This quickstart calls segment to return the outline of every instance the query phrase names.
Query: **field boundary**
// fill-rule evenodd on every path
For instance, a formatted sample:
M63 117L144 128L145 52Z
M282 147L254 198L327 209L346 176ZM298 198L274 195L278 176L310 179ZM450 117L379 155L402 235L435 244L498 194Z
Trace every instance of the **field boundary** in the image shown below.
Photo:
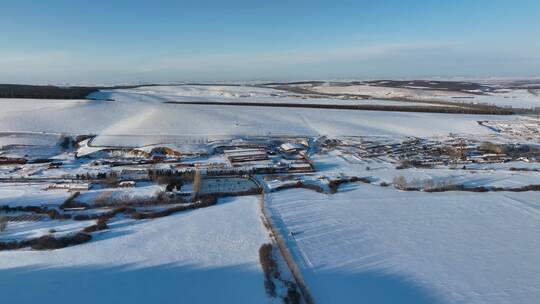
M349 105L325 104L285 103L272 103L250 102L224 102L202 101L165 101L166 104L189 105L220 106L234 106L257 107L277 107L325 109L350 110L381 111L404 112L442 113L445 114L464 114L487 115L511 115L516 113L511 109L486 106L487 107L473 106L445 107L446 106L427 106L377 105L373 104L365 105Z
M303 297L306 304L313 304L314 302L313 298L310 292L305 283L304 279L298 266L291 253L286 245L285 241L274 224L270 214L269 215L266 206L266 198L264 190L261 194L260 205L263 216L268 228L270 229L278 247L297 284Z

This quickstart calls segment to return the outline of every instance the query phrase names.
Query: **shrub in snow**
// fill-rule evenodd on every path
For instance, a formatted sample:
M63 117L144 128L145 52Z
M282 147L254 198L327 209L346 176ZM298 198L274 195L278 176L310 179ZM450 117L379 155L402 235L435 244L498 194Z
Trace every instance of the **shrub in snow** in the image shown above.
M111 202L111 197L113 193L112 191L103 191L95 198L94 203L95 206L102 206L106 205Z
M213 196L207 196L200 198L197 202L187 205L182 205L169 208L161 211L153 212L147 212L143 213L135 211L131 212L131 217L136 220L145 219L151 219L169 216L175 213L189 210L207 207L211 206L217 203L217 197Z
M80 232L73 235L66 236L55 238L54 236L48 235L37 238L30 239L19 241L4 242L0 242L0 251L5 250L14 250L23 248L30 247L35 250L47 250L58 249L70 246L82 244L88 242L92 239L91 235L84 233Z
M79 145L82 141L95 137L95 135L78 135L74 138L75 142L75 145L76 147L80 147L80 145Z
M101 216L97 221L96 226L97 224L98 230L103 230L108 229L108 227L107 222L108 222L110 218L107 216Z
M109 228L107 224L107 223L110 219L112 216L109 214L104 214L99 217L95 225L92 225L87 227L83 229L83 232L88 233L94 232L97 231L105 230Z
M58 145L62 148L66 150L70 148L71 147L75 146L76 142L75 141L72 137L64 135L61 135L58 141Z
M408 159L400 161L400 162L398 166L396 166L396 169L401 170L401 169L416 168L433 168L433 165L424 163L422 161L414 160L406 160Z
M47 250L58 249L74 245L77 245L85 243L91 240L92 238L91 236L85 233L79 233L69 236L59 237L61 238L56 238L52 236L44 236L36 239L31 242L31 248L35 250Z
M69 196L60 206L60 209L73 208L86 208L89 206L88 205L83 203L77 202L75 200L80 194L80 192L75 192Z
M265 288L268 295L272 297L276 297L277 293L276 292L276 288L275 284L272 280L279 278L279 274L277 264L274 259L272 251L272 244L263 244L259 250L259 257L261 266L265 275Z
M313 184L306 184L301 181L296 181L298 182L290 183L286 183L281 185L274 188L273 191L279 191L294 188L300 188L312 190L317 192L322 193L324 192L323 188L317 185Z
M348 183L360 182L369 184L370 183L371 183L370 179L365 177L359 177L353 176L353 177L334 179L336 180L329 180L328 184L330 189L330 192L333 194L337 193L340 185Z
M84 221L93 219L93 215L83 214L80 214L73 216L73 220L78 221Z
M285 298L284 299L284 303L287 304L300 304L301 302L301 297L298 291L297 290L296 286L289 286L287 290L287 294Z
M402 175L394 177L393 182L395 188L400 189L405 189L407 186L407 182L406 178Z
M7 217L1 216L0 217L0 232L4 231L7 227L8 223Z
M111 174L107 175L105 174L106 178L102 178L101 183L109 187L117 187L120 181L118 177L115 175Z
M501 154L505 153L505 149L504 145L497 144L490 142L482 142L479 146L478 148L480 151L488 153Z
M52 219L56 219L60 220L69 219L71 216L68 214L61 214L55 209L48 209L47 207L31 206L19 206L11 207L7 205L1 205L0 207L0 211L9 212L29 212L39 214L43 214L48 216Z

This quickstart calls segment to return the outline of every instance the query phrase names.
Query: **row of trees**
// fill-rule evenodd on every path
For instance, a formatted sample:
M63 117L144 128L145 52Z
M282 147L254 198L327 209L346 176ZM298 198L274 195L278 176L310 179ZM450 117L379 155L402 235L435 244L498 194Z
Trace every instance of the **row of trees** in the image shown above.
M22 85L1 84L0 87L0 98L24 98L47 99L83 99L91 93L97 91L98 88L92 87L68 87L46 86Z

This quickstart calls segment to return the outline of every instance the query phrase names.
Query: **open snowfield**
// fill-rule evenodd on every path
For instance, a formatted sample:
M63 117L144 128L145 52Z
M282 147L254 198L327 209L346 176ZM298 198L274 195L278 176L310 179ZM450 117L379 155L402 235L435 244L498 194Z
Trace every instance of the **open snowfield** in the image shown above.
M523 172L507 171L509 167L528 167L525 163L494 164L473 166L471 170L428 169L414 168L397 170L394 165L376 159L352 162L341 152L332 151L311 156L318 171L316 175L303 178L306 183L319 183L318 176L334 179L340 176L361 176L372 180L372 184L355 183L343 185L336 194L323 194L304 189L294 189L266 194L267 206L300 267L314 297L322 303L535 303L540 294L538 254L540 254L540 243L536 236L540 231L540 208L537 192L490 192L486 193L456 192L433 193L400 191L391 186L383 187L378 185L383 182L391 184L394 177L401 175L410 181L417 178L421 186L423 180L441 180L472 186L519 187L540 182L538 172ZM530 164L529 168L536 168L537 164ZM268 186L276 187L271 180Z
M131 135L135 145L145 145L161 143L163 137L181 136L179 141L192 143L225 136L303 135L308 136L326 135L331 136L357 135L424 136L445 135L449 133L486 134L490 132L487 128L478 125L476 121L488 119L488 116L480 115L362 111L329 109L240 107L236 106L221 107L217 106L164 104L162 96L158 94L141 98L139 93L128 92L99 93L111 97L116 101L96 100L54 100L4 99L0 101L4 110L0 114L0 130L7 132L30 132L112 135ZM114 145L118 138L103 139L95 138L95 145ZM134 135L157 136L154 140L141 139ZM489 119L518 119L518 117L505 117L489 116ZM188 95L189 98L197 97Z
M286 91L270 88L246 86L201 85L178 85L176 86L155 86L141 87L130 89L105 90L91 94L88 98L121 100L137 98L138 100L178 102L220 102L225 103L229 102L262 103L300 103L354 105L354 104L361 105L365 104L378 105L425 105L425 103L405 103L398 101L380 99L354 99L350 100L337 98L324 98L321 96L304 96ZM438 106L436 103L431 105Z
M373 98L405 98L413 100L436 100L452 102L481 103L499 106L509 106L517 108L529 108L540 107L540 96L537 90L527 90L523 89L515 90L502 90L481 95L463 92L456 92L436 90L431 90L424 88L399 88L368 85L363 84L361 85L335 86L324 85L316 86L310 89L318 93L333 94L367 95Z
M219 205L150 221L135 222L127 220L111 223L111 230L95 236L93 241L86 244L53 251L36 251L24 250L0 252L0 288L3 303L168 303L268 303L269 299L264 290L264 277L258 261L258 248L269 241L268 235L260 220L260 214L257 196L221 200ZM15 224L12 229L18 229Z
M35 205L59 205L70 196L66 191L50 191L44 192L43 190L46 186L46 184L40 183L31 184L25 183L2 183L0 186L0 205L20 206Z
M31 132L30 133L24 132L0 132L0 146L9 145L31 145L52 146L56 145L58 139L58 135L54 134L46 134Z
M368 185L352 185L343 187L339 193L332 195L316 193L308 190L295 189L269 195L268 205L294 252L310 289L319 303L535 303L540 294L538 257L540 253L540 243L537 236L540 231L540 207L535 203L538 193L491 193L483 194L452 192L445 193L399 192L394 189Z

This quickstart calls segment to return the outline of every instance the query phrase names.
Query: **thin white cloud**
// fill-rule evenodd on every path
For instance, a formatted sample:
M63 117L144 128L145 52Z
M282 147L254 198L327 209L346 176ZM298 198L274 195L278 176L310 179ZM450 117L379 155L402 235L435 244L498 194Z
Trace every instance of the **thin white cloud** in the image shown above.
M194 70L224 68L230 69L279 68L294 65L316 64L332 62L337 62L358 61L382 58L396 56L404 52L434 50L439 50L456 45L451 43L441 44L413 43L407 44L393 44L377 45L355 48L341 48L321 50L299 51L294 51L275 53L249 54L216 54L192 56L179 56L163 58L158 58L154 60L149 60L145 63L137 67L137 70L143 72L150 72L162 70L184 70L189 71Z
M105 52L87 53L62 51L36 52L21 54L0 54L0 82L49 83L96 83L135 82L139 81L154 82L185 81L205 81L265 79L302 79L381 77L416 77L420 75L459 76L510 76L538 75L540 68L540 45L531 44L526 47L515 45L501 45L485 43L393 43L351 48L335 48L312 50L298 50L262 53L251 52L222 54L217 51L213 54L195 54L164 57L135 55L113 56Z
M55 51L53 52L30 53L20 54L8 54L0 56L0 69L7 71L17 70L21 71L25 71L29 69L44 68L54 67L56 64L65 62L68 57L66 52Z

